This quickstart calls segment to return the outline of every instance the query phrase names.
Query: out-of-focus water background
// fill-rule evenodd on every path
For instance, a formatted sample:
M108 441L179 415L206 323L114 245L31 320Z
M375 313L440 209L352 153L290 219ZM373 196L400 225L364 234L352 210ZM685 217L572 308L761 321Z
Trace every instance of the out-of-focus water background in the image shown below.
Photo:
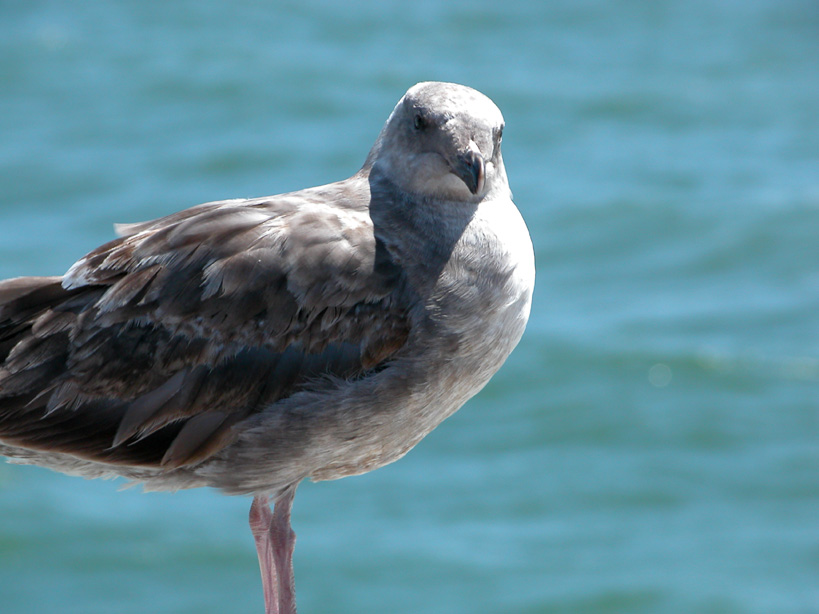
M516 201L531 229L537 256L537 289L529 329L515 354L485 390L400 462L362 477L301 487L293 510L300 611L307 613L819 613L819 5L811 0L571 1L264 2L260 1L72 2L0 2L0 277L61 273L86 251L113 237L112 223L150 219L207 200L278 193L344 178L357 170L395 102L413 82L432 79L467 83L495 99L507 118L504 153ZM0 468L0 612L14 614L261 612L262 602L255 552L246 523L249 501L205 490L156 495L4 463Z

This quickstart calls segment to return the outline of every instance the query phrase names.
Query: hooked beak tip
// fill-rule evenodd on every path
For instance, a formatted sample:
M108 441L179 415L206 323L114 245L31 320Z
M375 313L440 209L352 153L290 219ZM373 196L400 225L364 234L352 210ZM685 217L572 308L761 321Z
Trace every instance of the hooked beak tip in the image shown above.
M477 151L471 150L458 157L454 172L465 184L472 194L476 195L483 191L485 183L485 162L483 156Z

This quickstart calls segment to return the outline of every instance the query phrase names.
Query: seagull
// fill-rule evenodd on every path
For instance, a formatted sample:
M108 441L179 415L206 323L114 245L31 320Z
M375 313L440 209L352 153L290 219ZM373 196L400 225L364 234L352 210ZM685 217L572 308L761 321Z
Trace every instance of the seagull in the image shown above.
M209 202L151 221L117 226L119 237L81 257L63 276L14 278L0 282L0 453L16 463L35 464L88 478L121 476L152 491L212 487L231 495L252 495L249 521L260 561L266 614L297 612L292 559L295 541L290 519L295 490L302 479L329 480L364 473L399 459L485 385L516 346L528 321L535 275L533 250L527 227L512 200L501 152L504 117L491 99L466 85L426 81L410 88L393 109L361 169L347 180L275 196Z

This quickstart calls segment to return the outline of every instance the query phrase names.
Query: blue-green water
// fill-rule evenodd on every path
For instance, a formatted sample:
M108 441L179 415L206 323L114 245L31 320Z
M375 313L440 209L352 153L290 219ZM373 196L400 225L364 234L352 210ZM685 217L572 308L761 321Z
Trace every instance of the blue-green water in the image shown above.
M530 226L537 253L538 283L530 327L517 351L488 387L400 462L362 477L301 487L295 504L296 571L302 613L819 613L819 5L810 0L655 2L436 2L61 2L0 2L0 277L60 273L87 250L112 237L111 222L148 219L207 200L276 193L343 178L357 170L396 99L415 81L433 79L463 82L488 93L506 114L505 157L517 203ZM151 495L26 467L0 465L0 612L14 614L261 612L261 588L246 518L249 502L205 490Z

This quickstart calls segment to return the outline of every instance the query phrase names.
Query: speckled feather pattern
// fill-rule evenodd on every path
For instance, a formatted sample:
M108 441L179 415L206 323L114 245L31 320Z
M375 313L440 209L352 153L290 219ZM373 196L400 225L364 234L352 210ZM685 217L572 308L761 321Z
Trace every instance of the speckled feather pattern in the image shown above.
M534 275L532 248L526 227L512 202L499 147L504 118L490 100L467 87L428 82L414 87L398 103L361 170L345 181L278 196L207 203L149 222L119 226L120 237L87 254L62 277L13 279L0 283L0 452L17 462L35 463L87 477L122 475L153 490L213 486L230 493L276 493L306 478L332 479L371 470L399 458L483 386L517 344L528 318Z

